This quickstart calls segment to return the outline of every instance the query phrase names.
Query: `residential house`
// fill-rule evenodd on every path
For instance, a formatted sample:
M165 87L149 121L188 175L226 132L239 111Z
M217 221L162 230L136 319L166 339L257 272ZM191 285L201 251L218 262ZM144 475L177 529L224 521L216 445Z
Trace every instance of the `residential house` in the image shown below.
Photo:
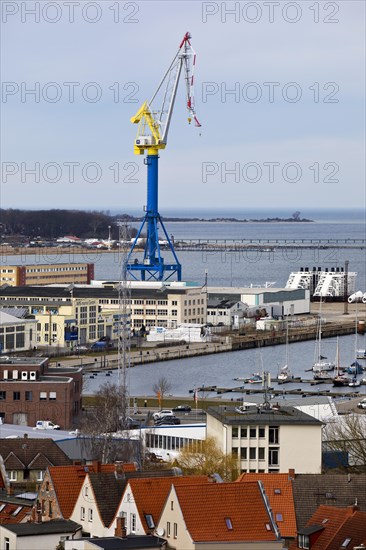
M64 466L52 466L48 467L38 493L36 508L42 515L42 521L47 521L57 519L69 519L71 515L80 492L84 480L88 473L113 473L116 468L116 464L102 464L96 461L88 465L75 464ZM124 472L137 470L135 464L122 464L122 469Z
M189 485L172 485L155 532L167 539L169 547L178 550L224 550L247 549L274 550L283 548L283 543L276 523L273 518L267 498L260 482L251 483L212 483Z
M149 478L135 478L129 479L118 507L111 527L115 528L117 519L121 517L125 518L126 534L142 535L155 533L154 532L167 497L170 491L172 484L179 485L203 484L214 481L207 476L171 476L173 477Z
M241 472L260 473L284 473L293 468L300 473L320 473L322 462L322 422L311 416L306 414L291 406L277 404L273 406L263 404L256 406L226 406L210 407L207 412L207 437L214 437L223 452L237 457L239 466Z
M64 429L70 429L81 411L82 373L82 369L78 367L49 367L48 358L38 357L30 357L0 356L0 422L29 426L35 426L37 420L50 420L59 425Z
M14 495L12 486L8 486L8 489L0 489L0 524L23 523L31 519L32 508L36 497L35 493L26 492Z
M353 506L346 508L340 508L333 506L325 506L321 505L304 527L298 529L296 541L290 546L290 550L304 549L309 550L350 550L363 544L366 539L366 512L361 512L357 506Z
M145 535L147 536L138 536L130 535L122 538L118 536L112 537L90 538L84 538L79 540L65 541L64 549L67 550L140 550L163 549L167 548L167 541L157 536Z
M3 550L48 550L55 549L59 542L68 539L76 539L81 537L81 527L76 523L69 520L56 520L52 522L40 523L29 523L7 524L0 525L0 548Z
M322 505L346 508L352 506L356 502L361 511L366 512L366 474L332 474L328 473L324 475L308 474L298 474L296 473L292 482L294 500L295 506L297 526L300 529L304 527L317 510L318 506Z
M82 526L83 537L92 537L96 536L100 537L112 535L114 529L110 530L110 526L115 515L115 512L127 483L122 467L118 467L114 472L90 472L86 475L80 490L72 513L70 518L77 522Z
M69 465L71 461L52 439L44 438L28 438L26 433L23 438L0 439L0 450L8 480L14 488L35 488L37 484L42 481L46 470L49 466L62 466Z
M293 479L295 476L295 472L290 470L287 474L283 473L245 473L241 474L236 481L240 483L253 483L253 481L261 481L266 495L282 537L287 541L292 541L296 538L297 529L295 507L293 491Z

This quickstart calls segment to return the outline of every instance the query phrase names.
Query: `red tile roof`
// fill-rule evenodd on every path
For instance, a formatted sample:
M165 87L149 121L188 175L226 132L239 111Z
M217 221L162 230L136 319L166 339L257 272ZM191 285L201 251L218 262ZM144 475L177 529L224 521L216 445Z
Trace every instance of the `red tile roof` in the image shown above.
M25 521L26 516L30 516L32 510L33 502L27 505L25 504L18 504L14 503L6 502L0 499L0 524L10 524L20 523ZM4 508L1 507L5 504ZM15 511L17 513L14 515Z
M295 537L297 532L295 508L293 495L292 482L287 473L242 473L236 481L239 482L246 482L261 481L273 512L274 518L283 537Z
M307 527L318 525L323 528L315 542L311 546L311 550L338 550L342 547L342 550L350 550L363 543L366 537L366 512L360 512L356 507L338 508L334 506L327 506L321 505L305 526ZM296 550L298 547L296 541L291 545L290 550ZM348 545L342 546L348 538Z
M147 533L152 530L147 526L145 515L148 514L152 515L155 525L157 525L159 519L167 497L173 484L178 486L179 485L204 484L210 482L208 476L171 476L173 477L149 478L134 478L128 480L140 518L145 531ZM126 487L125 493L130 489Z
M266 527L272 525L257 482L247 483L216 483L196 485L174 485L174 489L177 495L186 526L193 540L197 542L223 541L227 542L234 541L274 541L278 540L273 530ZM227 529L226 518L230 519L233 529Z

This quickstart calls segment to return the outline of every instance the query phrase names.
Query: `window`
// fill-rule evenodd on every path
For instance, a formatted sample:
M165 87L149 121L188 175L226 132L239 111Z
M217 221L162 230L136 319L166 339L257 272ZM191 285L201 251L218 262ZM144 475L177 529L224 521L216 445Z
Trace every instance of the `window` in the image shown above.
M136 514L132 513L130 515L130 529L132 533L135 533L136 531Z
M4 550L10 550L10 539L7 537L5 537L4 540Z
M241 427L241 438L247 438L247 428Z
M279 450L280 449L271 447L268 449L269 457L269 466L279 465Z
M37 481L43 481L44 473L44 471L42 470L38 470L37 473Z
M16 391L14 392L13 393L13 400L16 401L20 400L20 392Z
M174 538L177 538L177 523L174 523Z
M149 528L150 529L154 529L155 526L153 518L151 514L146 514L145 516L146 522Z
M279 442L279 428L277 427L269 427L269 443L272 444L278 444Z
M48 501L49 507L48 515L51 519L53 514L52 507L52 501L50 501L52 500Z
M232 436L233 438L237 438L238 436L238 427L232 427Z
M174 510L174 501L171 501L171 510Z
M247 448L241 448L240 451L240 456L241 460L246 460L247 458Z
M40 400L47 400L47 392L40 392Z
M258 459L261 460L265 460L265 448L261 448L261 446L258 450Z
M80 512L80 518L81 520L85 520L85 508L83 507L81 507Z
M299 534L298 537L298 547L304 549L309 549L310 547L309 538L307 535L303 535Z
M2 400L6 400L6 391L0 391L0 401Z
M25 400L28 401L32 401L32 391L25 391Z
M9 481L17 481L17 471L9 471Z
M167 537L170 537L170 522L167 522Z
M233 458L237 458L238 456L238 447L233 447L232 450L232 454Z
M250 428L250 438L255 438L257 437L257 433L256 428Z
M56 400L56 392L49 392L49 399L52 400Z
M283 515L281 513L277 513L276 516L276 521L278 522L282 522L283 520Z
M346 538L343 542L341 546L341 548L346 548L349 544L351 542L351 538Z
M93 509L89 508L88 511L88 521L91 522L93 521Z
M228 530L232 530L233 528L232 523L230 518L225 518L225 520L226 526Z
M265 428L259 428L259 438L264 438L265 436Z
M251 460L255 460L256 458L256 448L250 448L249 451L249 457Z

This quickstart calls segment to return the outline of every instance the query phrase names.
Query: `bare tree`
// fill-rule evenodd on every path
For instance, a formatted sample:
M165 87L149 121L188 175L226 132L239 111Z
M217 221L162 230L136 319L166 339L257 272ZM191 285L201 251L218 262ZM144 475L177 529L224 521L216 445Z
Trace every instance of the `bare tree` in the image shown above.
M334 422L329 422L324 426L323 435L324 447L328 450L341 452L342 456L348 456L349 465L347 468L348 471L366 471L366 416L362 414L349 414L337 418Z
M186 447L181 451L174 463L176 465L181 468L184 474L189 475L208 475L218 473L224 481L232 481L238 477L238 459L230 454L228 455L221 451L213 437L209 437L198 443L198 448Z
M172 387L171 383L169 381L165 376L161 376L158 380L153 386L153 390L155 394L158 398L159 402L161 405L161 407L163 407L163 403L164 397L165 396L171 391Z
M88 446L97 459L104 463L110 462L114 460L122 460L126 461L135 460L134 453L134 447L129 438L127 413L129 402L128 396L124 388L117 385L108 383L101 386L95 396L94 406L86 413L82 420L81 427L81 431L87 438L84 445ZM116 440L116 432L120 437Z

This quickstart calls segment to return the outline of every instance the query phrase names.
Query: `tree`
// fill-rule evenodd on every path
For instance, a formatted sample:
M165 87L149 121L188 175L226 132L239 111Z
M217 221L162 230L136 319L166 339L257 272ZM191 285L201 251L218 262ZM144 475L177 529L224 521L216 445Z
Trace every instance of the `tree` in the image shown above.
M213 437L209 437L201 442L199 450L189 447L185 447L181 452L173 464L182 469L183 473L187 475L208 475L218 473L224 481L232 481L238 477L238 459L231 454L227 455L217 445L216 441Z
M153 386L153 390L154 392L157 396L159 401L159 404L162 408L163 404L164 396L170 392L172 388L172 386L168 379L165 376L161 376L158 380Z
M89 410L82 420L81 432L88 437L84 442L88 449L92 451L94 458L100 460L103 464L117 460L130 461L136 460L136 448L140 448L138 440L135 445L129 438L127 412L128 414L129 399L126 390L121 386L107 383L101 386L95 396L94 406ZM120 438L116 439L116 431Z
M340 452L343 456L348 455L349 465L346 470L355 472L366 471L366 416L362 414L352 414L352 413L340 417L333 421L329 422L324 426L323 435L324 446L327 450Z

